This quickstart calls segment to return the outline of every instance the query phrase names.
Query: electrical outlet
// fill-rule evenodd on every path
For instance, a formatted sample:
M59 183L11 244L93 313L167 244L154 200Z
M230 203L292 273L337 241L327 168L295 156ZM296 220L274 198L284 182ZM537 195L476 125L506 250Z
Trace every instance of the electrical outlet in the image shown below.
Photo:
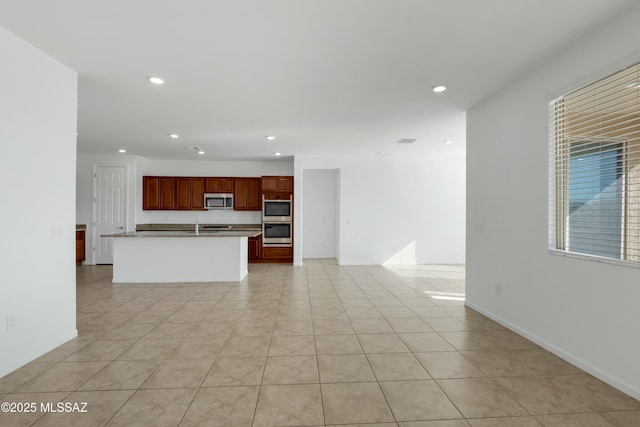
M9 315L11 316L7 316L7 332L9 332L15 330L17 326L16 317L15 315Z
M483 223L481 222L479 222L475 224L475 232L479 234L483 233Z
M502 292L502 286L500 284L496 284L495 287L495 295L500 296L501 296Z

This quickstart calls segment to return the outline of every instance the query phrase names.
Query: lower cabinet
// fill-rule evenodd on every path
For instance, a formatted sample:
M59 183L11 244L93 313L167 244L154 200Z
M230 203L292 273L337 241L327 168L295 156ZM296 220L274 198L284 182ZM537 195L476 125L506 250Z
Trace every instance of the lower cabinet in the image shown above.
M288 263L293 261L293 247L262 247L262 260L266 262L284 262Z
M262 258L262 235L254 237L248 239L248 262L259 262Z
M86 234L85 230L76 230L76 264L80 264L81 262L85 260L85 238Z
M248 238L248 263L289 263L293 262L293 247L265 247L264 248L261 235L253 238Z

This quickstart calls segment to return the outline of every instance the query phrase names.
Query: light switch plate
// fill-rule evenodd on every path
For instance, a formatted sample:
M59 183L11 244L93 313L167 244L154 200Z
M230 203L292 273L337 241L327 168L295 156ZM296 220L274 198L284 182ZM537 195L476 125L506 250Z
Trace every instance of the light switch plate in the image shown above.
M7 316L7 333L16 329L16 316L14 315L9 315L11 316Z

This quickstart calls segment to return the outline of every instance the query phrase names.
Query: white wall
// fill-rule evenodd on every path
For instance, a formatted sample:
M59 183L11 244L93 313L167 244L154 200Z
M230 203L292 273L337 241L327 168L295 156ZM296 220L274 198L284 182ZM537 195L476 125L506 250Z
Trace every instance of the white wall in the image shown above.
M0 137L3 159L0 176L4 192L0 220L3 225L0 254L2 276L0 282L0 377L77 335L75 319L75 190L77 77L76 73L41 52L0 26L0 51L4 55L0 72ZM16 316L16 329L7 332L7 316ZM59 229L60 237L54 239L52 231L54 227Z
M640 341L638 333L640 322L640 269L552 255L548 251L547 209L548 203L548 103L551 99L640 60L640 53L637 42L640 38L640 7L633 12L584 38L576 46L551 60L514 85L469 111L467 126L467 304L529 337L538 343L635 397L640 399ZM501 297L494 294L497 283L502 286ZM476 233L476 223L483 223L483 233Z
M302 214L303 218L302 225L302 258L337 258L337 221L338 169L304 169L303 174L303 187Z
M304 192L303 171L307 169L339 169L339 240L338 245L339 263L343 265L375 265L389 262L403 264L448 263L463 263L465 254L465 167L464 142L460 141L459 148L448 151L435 151L431 155L363 156L354 157L342 156L295 156L295 205L294 230L304 230L304 220L301 207L304 203ZM294 232L294 265L301 265L304 235Z
M293 175L293 160L289 159L260 161L204 161L200 160L186 161L151 159L139 157L140 171L141 176L148 175L185 176L218 176L241 177L256 177L272 175Z

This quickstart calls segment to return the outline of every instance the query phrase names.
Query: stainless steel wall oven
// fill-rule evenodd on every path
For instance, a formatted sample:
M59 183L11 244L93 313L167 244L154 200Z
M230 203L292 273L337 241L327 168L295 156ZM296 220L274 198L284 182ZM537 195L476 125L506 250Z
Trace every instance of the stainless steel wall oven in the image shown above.
M292 222L292 200L272 200L264 199L263 202L263 222Z
M292 222L263 222L263 245L273 247L288 247L292 246Z

